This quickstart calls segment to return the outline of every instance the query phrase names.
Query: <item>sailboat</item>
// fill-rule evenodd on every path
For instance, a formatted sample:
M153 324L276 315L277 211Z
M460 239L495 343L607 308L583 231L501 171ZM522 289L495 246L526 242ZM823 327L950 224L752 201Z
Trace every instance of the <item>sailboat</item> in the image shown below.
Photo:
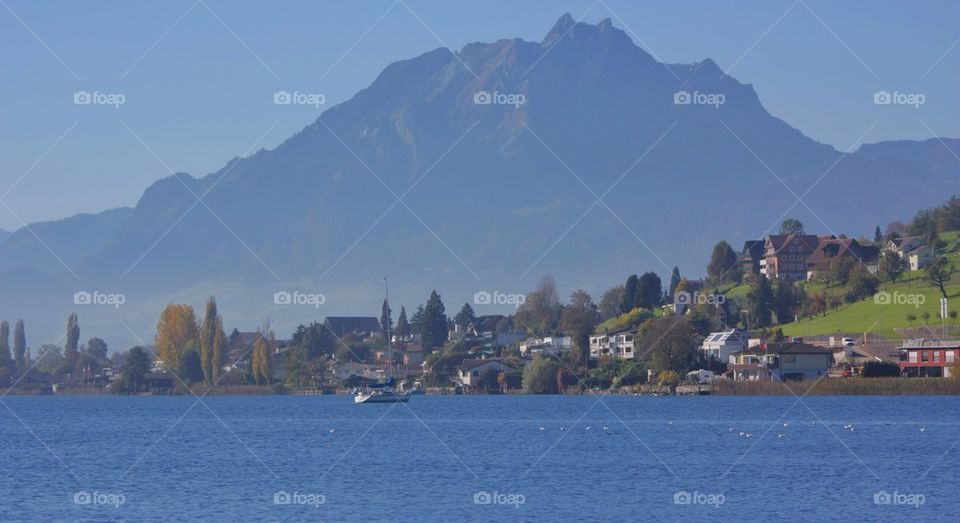
M387 349L387 379L382 383L371 384L357 392L354 398L354 403L404 403L409 401L412 391L397 392L395 388L395 381L391 374L393 361L392 354L392 342L389 321L386 327ZM384 279L386 303L389 311L389 292L386 276Z

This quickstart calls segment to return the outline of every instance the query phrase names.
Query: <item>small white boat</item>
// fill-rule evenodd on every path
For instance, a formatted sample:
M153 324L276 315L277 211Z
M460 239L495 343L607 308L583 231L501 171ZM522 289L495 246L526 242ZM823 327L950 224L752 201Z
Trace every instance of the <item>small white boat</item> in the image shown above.
M412 393L411 391L401 392L396 392L392 389L385 389L380 389L360 390L354 397L354 403L404 403L408 402Z

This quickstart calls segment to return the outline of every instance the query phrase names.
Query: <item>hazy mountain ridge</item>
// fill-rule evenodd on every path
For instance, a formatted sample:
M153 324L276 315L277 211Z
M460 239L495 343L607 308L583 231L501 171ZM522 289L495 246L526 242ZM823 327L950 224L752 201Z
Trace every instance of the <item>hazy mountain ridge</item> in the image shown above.
M389 272L398 302L413 306L436 286L453 303L465 301L478 289L524 292L544 273L554 273L564 290L579 285L598 292L632 272L653 269L664 275L676 264L684 274L698 277L716 240L736 242L760 236L785 213L803 220L811 230L859 234L939 202L955 190L960 167L938 141L867 144L844 158L833 147L815 142L764 109L752 85L739 83L707 58L695 64L661 64L607 20L591 26L563 16L540 43L514 39L468 44L456 54L443 48L387 66L371 85L327 112L276 148L229 162L219 171L197 179L183 173L154 182L134 207L33 225L33 229L81 278L69 285L108 285L151 300L170 295L197 300L223 281L265 291L294 285L328 292L328 309L342 313L374 312L380 297L374 282ZM28 232L21 229L0 246L0 270L64 273L63 266ZM266 313L279 320L291 312L245 297L240 290L231 306L242 319ZM724 104L716 106L674 104L676 92L724 94ZM474 97L479 92L524 95L521 105L475 104ZM798 196L814 186L804 200L816 214L796 202L779 178ZM295 313L322 316L326 310ZM616 183L597 206L594 195L601 196Z

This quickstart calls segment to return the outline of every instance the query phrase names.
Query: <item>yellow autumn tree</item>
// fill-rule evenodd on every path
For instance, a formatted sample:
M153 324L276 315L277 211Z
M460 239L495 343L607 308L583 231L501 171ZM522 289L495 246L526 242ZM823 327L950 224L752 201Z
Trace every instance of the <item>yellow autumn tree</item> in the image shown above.
M161 314L157 327L155 345L157 353L162 362L172 371L179 372L183 356L186 351L196 346L199 336L199 332L194 311L191 305L177 304L168 304Z
M273 351L275 344L273 331L268 327L258 333L256 342L254 343L251 360L251 367L253 378L256 384L261 385L267 385L271 382L272 372L270 360L270 355Z

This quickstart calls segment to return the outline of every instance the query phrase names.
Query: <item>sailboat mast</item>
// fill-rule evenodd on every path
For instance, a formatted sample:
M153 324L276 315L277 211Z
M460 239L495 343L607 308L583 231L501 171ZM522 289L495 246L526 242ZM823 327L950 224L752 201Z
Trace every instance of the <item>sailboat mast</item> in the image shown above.
M384 277L385 293L385 301L386 309L385 311L386 315L385 317L386 323L385 327L388 346L387 356L388 376L392 376L392 367L393 363L392 356L391 327L389 296L388 281L386 276Z

